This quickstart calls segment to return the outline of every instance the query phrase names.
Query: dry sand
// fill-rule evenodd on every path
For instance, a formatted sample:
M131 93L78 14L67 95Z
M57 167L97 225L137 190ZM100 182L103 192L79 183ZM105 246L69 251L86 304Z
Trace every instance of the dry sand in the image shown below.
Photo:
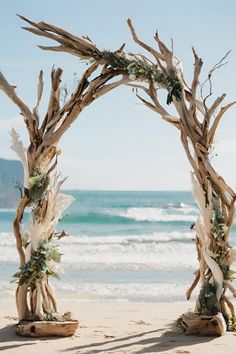
M54 353L70 354L77 353L91 354L102 353L110 354L113 353L134 353L138 354L153 353L198 354L196 353L209 354L236 354L236 334L230 333L218 338L193 336L185 336L175 325L176 318L190 307L188 303L169 304L165 303L154 303L150 304L136 303L125 304L119 303L67 303L60 307L62 311L72 310L75 318L80 320L80 327L74 336L69 338L45 338L37 339L20 337L15 334L14 329L16 311L14 303L11 300L9 304L0 303L0 347L1 353L47 354Z

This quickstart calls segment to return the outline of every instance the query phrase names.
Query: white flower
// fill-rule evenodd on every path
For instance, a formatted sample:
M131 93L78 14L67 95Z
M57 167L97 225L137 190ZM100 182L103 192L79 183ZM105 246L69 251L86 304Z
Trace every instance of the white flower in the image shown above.
M154 85L153 83L155 89L158 89L159 87L159 86L158 82L154 81Z
M129 77L130 80L136 80L136 76L134 74L130 74Z

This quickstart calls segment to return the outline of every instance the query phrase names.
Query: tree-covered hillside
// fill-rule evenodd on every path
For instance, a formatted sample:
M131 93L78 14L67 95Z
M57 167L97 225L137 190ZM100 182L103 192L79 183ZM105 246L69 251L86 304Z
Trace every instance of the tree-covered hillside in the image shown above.
M23 178L23 169L20 161L1 159L0 157L0 207L3 208L15 207L17 204L17 200L19 200L20 194L19 189L15 188L18 183L22 184Z

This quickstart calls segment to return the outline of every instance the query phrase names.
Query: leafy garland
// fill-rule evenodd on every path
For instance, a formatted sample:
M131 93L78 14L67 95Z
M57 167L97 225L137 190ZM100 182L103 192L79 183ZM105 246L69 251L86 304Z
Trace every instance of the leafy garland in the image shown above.
M170 75L164 75L155 65L151 65L146 61L138 59L131 61L127 68L130 80L141 80L145 81L146 80L153 83L154 87L157 89L163 87L168 90L167 102L165 103L170 104L173 100L173 95L177 101L180 101L182 97L182 86L180 81L173 71Z
M20 285L27 284L32 290L36 288L36 282L39 280L49 276L53 276L58 278L58 274L51 269L48 263L49 261L53 261L60 264L61 258L61 254L58 252L57 247L47 240L43 240L35 251L32 252L30 261L24 264L20 269L21 270L12 276L18 280L16 282Z
M167 100L166 104L170 104L173 100L174 96L178 102L182 99L182 86L181 82L175 72L173 71L165 74L159 70L158 66L150 63L146 60L137 57L132 60L127 58L124 54L125 53L113 52L105 50L98 53L91 53L91 57L83 59L90 63L95 62L100 62L109 65L113 68L127 71L128 75L131 80L136 80L145 81L153 84L156 89L160 88L164 88L168 90Z

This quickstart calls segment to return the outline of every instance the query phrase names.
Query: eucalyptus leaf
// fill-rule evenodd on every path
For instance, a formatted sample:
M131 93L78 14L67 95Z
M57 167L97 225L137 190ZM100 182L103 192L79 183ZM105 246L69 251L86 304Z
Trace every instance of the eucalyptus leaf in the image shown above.
M52 261L59 263L61 260L61 255L58 250L56 246L54 246L51 242L47 240L43 240L40 244L37 250L33 251L31 257L30 261L28 263L24 264L20 271L13 275L14 278L18 278L19 285L28 284L31 288L35 288L37 280L42 279L49 276L54 276L58 278L58 274L55 274L48 266L47 261Z
M210 256L211 257L214 259L218 257L220 257L220 255L216 253L215 253L208 249L208 253Z
M225 279L228 280L232 280L236 278L236 271L230 270L228 270L225 274Z

